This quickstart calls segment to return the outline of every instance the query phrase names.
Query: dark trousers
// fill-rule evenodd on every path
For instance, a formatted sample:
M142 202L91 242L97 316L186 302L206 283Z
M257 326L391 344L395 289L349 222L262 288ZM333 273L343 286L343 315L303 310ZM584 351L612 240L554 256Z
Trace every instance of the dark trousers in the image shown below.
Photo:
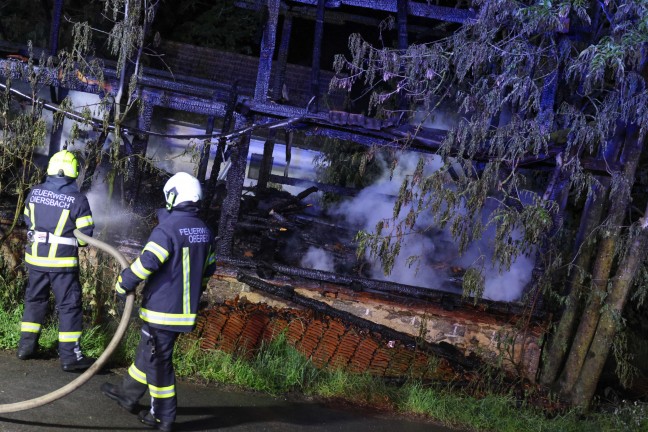
M121 393L128 399L136 403L143 396L148 388L151 398L151 412L158 420L175 422L177 402L175 383L175 374L172 361L174 346L179 333L152 327L145 323L142 327L140 341L137 349L135 361L130 367L122 383Z
M81 358L79 339L81 335L83 318L82 316L81 291L78 272L44 272L28 269L28 283L25 294L24 311L21 326L21 344L36 344L40 334L41 326L47 313L51 287L55 297L55 301L59 319L59 355L62 362L74 361Z

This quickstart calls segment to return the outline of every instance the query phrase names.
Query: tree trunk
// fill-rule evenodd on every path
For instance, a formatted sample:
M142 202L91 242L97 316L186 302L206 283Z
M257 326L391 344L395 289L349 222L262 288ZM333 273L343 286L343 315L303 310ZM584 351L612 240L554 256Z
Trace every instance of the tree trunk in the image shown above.
M594 250L594 242L591 238L597 225L599 224L605 203L609 185L605 185L595 189L588 198L584 211L584 215L575 245L575 260L566 287L568 297L557 328L552 338L552 342L544 359L544 364L540 380L541 384L548 386L552 385L558 377L565 361L565 357L570 347L569 341L572 340L578 317L583 306L582 297L583 293L581 288L589 268Z
M648 213L642 221L641 229L635 236L619 267L617 274L613 282L599 321L594 338L589 349L579 377L572 392L572 405L587 409L593 396L616 333L620 327L620 318L634 280L639 268L645 259L645 249L648 242Z
M622 160L624 168L619 180L622 184L617 187L618 191L613 192L602 240L599 243L597 248L598 252L592 273L589 300L584 311L560 380L560 391L562 395L569 396L579 376L596 330L601 313L601 309L606 293L621 228L630 200L630 191L635 179L635 175L642 146L638 139L638 129L635 124L626 127L626 135Z

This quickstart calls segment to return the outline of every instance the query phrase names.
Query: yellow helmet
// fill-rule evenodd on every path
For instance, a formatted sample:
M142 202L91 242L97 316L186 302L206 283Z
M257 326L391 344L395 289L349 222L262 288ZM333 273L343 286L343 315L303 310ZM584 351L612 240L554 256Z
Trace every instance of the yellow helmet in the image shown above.
M50 159L47 170L47 175L54 176L76 178L78 177L78 164L76 156L73 153L66 150L61 150L53 155Z

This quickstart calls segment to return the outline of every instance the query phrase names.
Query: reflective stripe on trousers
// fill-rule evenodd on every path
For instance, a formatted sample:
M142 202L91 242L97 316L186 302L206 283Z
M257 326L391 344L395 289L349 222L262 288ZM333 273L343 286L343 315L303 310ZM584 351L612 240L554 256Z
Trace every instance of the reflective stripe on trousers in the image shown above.
M43 272L28 268L28 282L25 295L24 309L21 326L21 337L27 337L28 333L35 334L39 334L42 324L49 309L50 286L54 294L59 318L59 355L62 361L72 361L77 359L78 341L81 335L82 324L81 288L78 278L78 272Z
M177 401L175 385L175 375L172 360L174 345L179 333L151 327L147 324L143 323L135 359L123 381L121 388L122 393L130 400L137 402L145 393L148 388L151 398L151 406L155 417L164 421L175 422Z

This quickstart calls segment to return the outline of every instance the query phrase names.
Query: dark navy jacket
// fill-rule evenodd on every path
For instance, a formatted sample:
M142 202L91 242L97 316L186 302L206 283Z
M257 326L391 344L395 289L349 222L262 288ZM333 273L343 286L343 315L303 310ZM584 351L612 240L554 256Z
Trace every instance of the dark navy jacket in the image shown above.
M43 233L42 238L50 238L46 241L27 243L26 248L25 261L28 268L48 272L67 272L78 271L78 250L77 246L57 242L56 237L74 240L73 230L78 229L83 233L89 236L93 234L94 226L92 215L88 201L84 194L80 193L75 180L68 177L62 177L48 176L44 183L33 187L25 201L24 219L29 231ZM85 246L83 242L79 240L79 246Z
M143 298L139 316L151 326L178 332L190 332L195 324L200 297L209 279L215 270L215 249L213 233L198 216L198 208L190 205L185 207L176 207L170 212L165 209L158 210L159 223L153 230L141 254L127 269L123 270L118 280L119 287L130 292L142 281L146 281L142 294Z

